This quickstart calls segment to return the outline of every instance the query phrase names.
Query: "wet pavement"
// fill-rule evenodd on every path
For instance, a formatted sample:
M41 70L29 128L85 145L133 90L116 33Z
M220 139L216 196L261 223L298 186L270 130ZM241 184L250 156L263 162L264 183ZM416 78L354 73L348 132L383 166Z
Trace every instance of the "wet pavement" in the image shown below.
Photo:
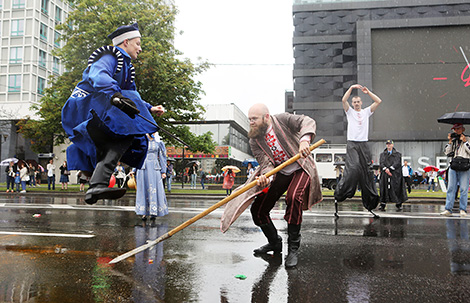
M219 231L219 220L223 210L217 210L153 248L114 265L107 265L111 259L167 232L218 201L201 197L170 197L170 215L143 223L133 212L133 197L86 206L81 197L40 195L12 195L0 195L0 302L245 302L467 302L470 294L470 260L469 219L456 216L447 219L438 215L444 206L437 204L406 204L402 212L396 212L392 206L376 220L356 202L340 204L340 219L334 220L332 202L325 201L304 214L299 264L296 269L286 270L282 263L285 256L260 258L254 257L251 250L266 243L259 228L253 225L247 210L224 235ZM282 202L273 212L273 218L285 243L287 239ZM247 279L237 279L236 275L244 275Z

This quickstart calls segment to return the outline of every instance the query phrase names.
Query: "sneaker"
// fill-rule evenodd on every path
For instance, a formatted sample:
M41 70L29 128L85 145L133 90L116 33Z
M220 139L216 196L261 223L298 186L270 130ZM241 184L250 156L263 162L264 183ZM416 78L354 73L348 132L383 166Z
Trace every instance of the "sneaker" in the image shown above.
M22 191L19 192L21 193L26 193L26 190L22 190Z
M460 210L460 217L466 217L467 216L467 212L463 210Z
M452 216L452 213L450 211L446 210L442 212L439 214L441 215L450 217L448 216Z

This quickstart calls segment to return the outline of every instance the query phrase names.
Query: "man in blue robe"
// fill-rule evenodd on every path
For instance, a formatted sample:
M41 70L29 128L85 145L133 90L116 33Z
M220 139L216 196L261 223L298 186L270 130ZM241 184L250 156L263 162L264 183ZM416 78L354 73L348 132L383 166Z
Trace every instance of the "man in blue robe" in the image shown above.
M62 125L72 143L67 149L67 158L69 169L92 173L89 183L90 186L86 193L85 202L93 205L98 199L117 199L125 195L125 189L108 187L110 178L118 161L121 161L133 167L140 168L145 158L147 150L147 139L145 134L157 132L158 128L135 114L139 114L153 122L152 113L159 115L164 113L163 106L153 106L141 99L140 95L136 90L134 79L135 75L131 60L135 60L141 51L141 37L137 23L132 25L120 27L108 36L112 41L114 46L104 46L95 51L88 60L88 66L83 73L82 81L77 85L62 110Z

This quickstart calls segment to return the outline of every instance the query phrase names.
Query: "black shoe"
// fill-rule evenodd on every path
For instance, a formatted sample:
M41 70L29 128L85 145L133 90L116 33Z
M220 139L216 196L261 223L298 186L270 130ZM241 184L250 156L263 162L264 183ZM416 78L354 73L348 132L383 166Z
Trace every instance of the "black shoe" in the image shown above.
M403 209L402 204L396 204L397 211L402 211Z
M378 210L381 211L385 211L385 204L381 204Z
M98 201L96 200L105 199L111 199L113 200L121 198L126 192L126 189L122 188L110 188L106 186L101 186L103 187L96 186L98 187L89 188L86 193L85 200L86 203L92 205L90 204L94 204Z
M279 235L278 237L278 241L277 241L274 243L269 243L256 249L253 251L255 255L266 254L269 252L273 252L275 254L281 253L282 251L282 239Z
M296 267L296 266L298 262L298 250L290 250L289 249L288 254L285 260L285 267L287 268L291 268Z

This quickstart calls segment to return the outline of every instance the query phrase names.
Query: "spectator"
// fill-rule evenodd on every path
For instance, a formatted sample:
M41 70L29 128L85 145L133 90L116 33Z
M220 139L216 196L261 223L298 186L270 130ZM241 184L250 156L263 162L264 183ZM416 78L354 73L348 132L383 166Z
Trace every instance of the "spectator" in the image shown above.
M249 179L251 177L255 170L251 162L249 162L247 166L247 179Z
M193 163L190 169L191 181L191 189L196 189L197 173L198 170L197 165L196 163Z
M126 176L125 170L120 161L119 160L115 169L115 173L116 182L118 187L123 187L123 186Z
M205 189L206 173L202 170L201 169L200 178L200 182L203 190Z
M411 193L411 186L412 182L411 177L413 175L413 171L412 169L406 160L404 160L404 163L402 167L402 172L405 183L407 187L408 193Z
M14 188L16 172L17 172L17 167L13 161L12 160L9 164L9 165L5 170L7 177L7 188L6 192L14 192Z
M37 167L35 173L37 174L35 175L36 185L39 187L41 184L41 167L38 167L41 165L37 165L39 166Z
M65 162L59 167L61 175L60 178L60 182L62 185L62 190L67 190L68 186L70 172L68 169L67 165L67 161L63 161Z
M232 192L232 188L234 184L235 173L230 169L228 169L224 171L223 176L223 189L226 189L226 195L229 196Z
M48 164L47 165L46 170L47 168L48 186L48 190L51 190L51 186L53 191L54 189L55 191L55 170L56 168L54 164L53 163L53 159L50 159Z
M172 161L168 160L167 161L167 179L166 177L167 185L167 189L170 194L171 192L171 187L174 170L173 164Z
M18 171L16 171L15 176L16 191L19 192L20 192L20 187L21 181L20 172Z
M429 172L428 179L428 187L427 191L428 193L432 186L432 192L435 192L435 186L437 179L438 172L434 169L433 169Z
M24 162L20 162L18 168L19 168L21 187L21 193L26 193L26 184L28 180L29 182L29 171L25 163Z
M36 172L36 169L34 165L30 163L29 166L29 172L30 186L35 187L36 187L36 180L35 176Z
M84 172L80 171L78 173L80 188L80 192L83 192L84 190L85 184L88 183L88 182L90 178Z

